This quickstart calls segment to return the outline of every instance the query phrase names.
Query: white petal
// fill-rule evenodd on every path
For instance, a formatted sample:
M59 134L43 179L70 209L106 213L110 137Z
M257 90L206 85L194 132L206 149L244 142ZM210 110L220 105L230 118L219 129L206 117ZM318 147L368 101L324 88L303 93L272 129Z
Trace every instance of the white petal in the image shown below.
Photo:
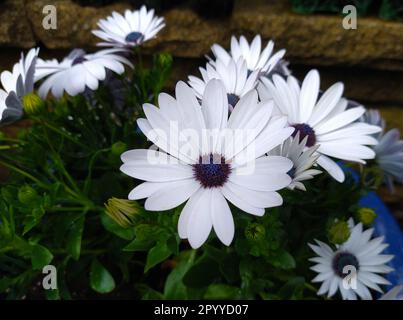
M151 211L162 211L172 209L178 206L184 202L196 192L200 188L200 184L196 181L192 179L188 179L186 180L175 181L166 185L162 188L148 197L145 203L145 209Z
M219 189L212 189L211 208L211 212L213 227L217 235L221 242L227 246L231 244L234 236L235 228L233 219L232 214L227 202Z

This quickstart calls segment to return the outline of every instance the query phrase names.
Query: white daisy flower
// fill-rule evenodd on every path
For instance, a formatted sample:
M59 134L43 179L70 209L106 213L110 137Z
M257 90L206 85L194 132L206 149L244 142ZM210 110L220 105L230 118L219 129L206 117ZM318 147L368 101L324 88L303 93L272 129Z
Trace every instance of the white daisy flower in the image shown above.
M101 30L93 30L92 33L106 42L98 43L99 46L111 46L120 48L135 47L155 37L158 32L165 26L164 19L154 15L154 8L148 11L144 5L138 10L134 11L126 10L123 16L115 11L108 18L99 20L98 25Z
M183 239L188 239L192 248L198 248L206 241L212 228L222 243L228 246L232 242L235 228L233 218L227 200L242 210L253 215L262 216L267 208L282 205L282 198L276 191L288 186L291 180L287 173L292 167L291 161L283 157L275 156L264 156L268 151L280 144L291 135L293 129L286 126L286 117L271 119L272 102L259 102L256 90L250 92L241 98L228 120L228 103L225 87L220 80L211 80L207 85L200 105L193 90L183 82L179 82L176 87L176 99L164 93L159 95L159 108L145 103L143 107L147 119L139 119L137 123L142 131L161 151L143 150L131 150L122 155L121 171L130 176L145 181L130 192L129 199L133 200L147 198L144 209L152 211L162 211L174 208L185 202L178 224L178 234ZM195 137L189 140L188 136Z
M28 53L26 57L22 53L19 62L14 65L12 72L8 71L3 71L0 76L0 78L3 89L0 88L0 120L1 124L14 122L22 117L23 113L23 102L22 100L24 96L33 91L35 67L39 49L31 49Z
M260 35L256 35L250 45L244 36L240 37L239 42L234 35L231 38L231 45L230 52L227 52L224 48L217 44L214 44L211 49L217 60L222 60L226 65L232 59L236 61L241 57L246 61L247 68L249 72L258 71L264 75L269 74L274 69L285 54L285 50L283 49L272 55L274 46L274 42L270 40L262 51L262 43Z
M189 76L189 84L195 91L198 98L201 99L207 84L212 79L219 79L224 83L228 99L228 104L231 112L241 97L251 90L255 89L258 83L259 70L256 70L251 73L248 72L246 61L240 56L238 60L230 59L228 61L216 60L213 65L212 63L206 63L206 68L199 68L202 76L202 79L193 76Z
M343 90L343 83L335 83L318 98L320 83L319 73L315 70L311 70L306 76L301 86L294 77L290 76L286 80L275 74L272 81L266 78L261 79L263 85L258 88L261 100L264 101L269 98L273 97L278 114L287 115L289 124L295 128L293 135L300 133L300 139L308 137L306 145L308 147L319 145L317 152L321 155L316 162L339 182L343 182L345 178L343 171L331 157L342 160L365 163L364 159L371 159L375 158L375 152L365 145L375 145L379 142L370 135L381 131L380 127L363 123L356 122L365 112L363 105L346 110L347 100L342 98Z
M391 192L394 192L394 180L399 183L403 183L403 140L400 140L400 133L398 129L392 129L386 132L385 131L385 122L378 110L368 110L363 118L364 122L380 126L383 130L378 134L374 136L378 139L378 144L372 147L376 154L375 160L383 171L385 182Z
M314 146L306 149L306 144L308 137L305 137L301 142L299 138L299 133L297 133L295 137L291 137L286 140L283 144L273 149L268 155L277 155L285 157L289 159L293 162L293 168L287 173L291 176L292 181L288 188L292 190L295 189L306 191L304 184L300 181L310 180L316 175L320 174L322 171L312 168L320 155L314 152L317 150L318 146Z
M44 99L48 94L50 90L57 99L61 97L65 90L71 97L83 92L88 88L95 91L99 87L99 82L105 79L107 70L111 70L118 74L122 74L125 71L124 64L131 66L133 65L125 58L117 54L118 49L109 49L101 50L95 53L87 54L83 49L74 49L69 55L60 62L55 59L51 60L46 60L38 59L35 77L36 81L46 78L39 88L38 93Z
M311 248L318 256L309 260L317 264L310 268L319 274L311 282L323 282L317 294L322 295L327 293L327 297L332 297L339 290L344 300L357 300L357 295L362 299L373 299L369 288L381 293L383 292L379 285L386 285L391 284L385 278L379 275L391 272L394 270L386 265L393 257L393 255L380 254L389 245L383 243L384 237L379 237L371 239L374 229L368 229L364 231L361 222L352 228L350 237L345 243L337 247L335 251L329 246L321 241L315 240L317 245L308 244Z

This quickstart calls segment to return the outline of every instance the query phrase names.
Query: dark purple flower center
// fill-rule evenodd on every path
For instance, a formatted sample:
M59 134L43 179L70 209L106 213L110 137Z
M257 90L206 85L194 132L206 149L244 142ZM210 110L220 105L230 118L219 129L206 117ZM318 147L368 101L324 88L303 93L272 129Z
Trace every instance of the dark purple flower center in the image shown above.
M294 138L299 131L299 137L300 143L305 137L309 137L307 139L306 145L307 147L311 147L315 145L316 141L316 137L315 132L310 126L304 123L300 124L295 124L291 126L295 128L295 129L292 135Z
M294 167L290 169L287 173L293 180L295 177L296 167L295 169Z
M228 103L230 107L231 111L233 110L235 106L238 102L240 100L239 96L238 96L235 94L227 94Z
M138 32L132 32L128 34L125 39L126 42L133 43L137 44L143 41L144 37L144 35L142 33Z
M193 167L194 176L200 183L204 188L212 188L219 187L223 186L228 179L229 175L231 172L231 168L229 164L225 163L225 158L220 155L216 154L210 154L208 155L200 156L198 164L194 164Z
M344 270L345 267L348 266L354 267L357 272L359 269L359 262L355 255L352 254L348 252L338 252L334 257L332 263L332 267L334 271L339 277L344 278L351 273L351 270L349 269Z
M74 59L72 63L73 66L84 62L88 60L83 56L79 56L75 58Z

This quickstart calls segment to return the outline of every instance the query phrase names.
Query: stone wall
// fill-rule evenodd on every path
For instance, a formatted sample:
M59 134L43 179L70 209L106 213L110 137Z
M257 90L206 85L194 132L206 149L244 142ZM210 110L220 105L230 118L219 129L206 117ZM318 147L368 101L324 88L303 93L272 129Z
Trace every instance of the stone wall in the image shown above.
M173 54L177 61L177 77L183 77L188 72L197 73L197 66L202 62L201 58L209 53L211 45L215 42L228 46L231 34L244 34L251 39L258 32L265 39L275 39L276 49L287 48L286 56L291 62L291 67L296 70L297 75L301 75L313 66L319 68L324 77L324 85L341 80L346 83L346 95L369 105L403 107L403 23L383 21L375 17L358 18L358 30L346 30L342 28L342 16L326 15L305 16L292 13L289 2L285 0L236 0L232 16L224 19L208 20L202 18L189 8L184 7L176 8L161 13L166 19L166 28L162 30L157 39L148 42L145 47L146 52L167 51ZM132 6L125 0L105 7L83 7L70 0L3 0L0 5L0 69L9 67L15 60L21 47L25 49L38 45L42 47L41 54L50 55L64 54L67 50L75 47L94 48L98 40L91 32L99 19L108 15L114 10L121 12ZM53 4L57 9L58 26L56 30L45 30L42 25L44 5Z

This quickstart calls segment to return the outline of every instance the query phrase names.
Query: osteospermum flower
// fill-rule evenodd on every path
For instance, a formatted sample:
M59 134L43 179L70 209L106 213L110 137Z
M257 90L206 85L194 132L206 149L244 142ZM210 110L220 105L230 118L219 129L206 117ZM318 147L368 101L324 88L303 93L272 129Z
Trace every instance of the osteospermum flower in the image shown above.
M319 274L311 281L316 282L322 282L318 295L327 294L331 298L338 290L344 300L357 300L357 295L362 299L373 299L369 288L381 293L383 292L379 285L386 285L390 284L385 278L379 275L391 272L394 270L386 265L394 256L390 255L381 254L383 250L387 248L388 244L383 243L384 237L371 238L374 229L368 229L364 231L361 222L352 228L350 237L345 243L339 246L334 250L328 245L322 242L316 240L317 245L308 244L311 248L318 256L309 260L317 264L310 268Z
M198 98L201 99L208 82L213 79L218 79L222 81L225 87L230 111L232 111L234 107L242 96L256 87L258 83L259 69L249 73L246 62L241 56L238 60L230 59L228 61L216 60L213 65L212 63L206 63L206 68L199 68L202 76L202 79L193 76L189 76L189 84L195 91Z
M365 163L364 159L371 159L375 158L375 152L365 145L377 145L377 140L371 134L379 132L381 128L373 125L355 122L365 113L365 108L361 106L347 109L347 100L342 98L343 90L343 83L335 83L318 98L320 83L319 73L315 70L311 70L306 76L301 86L295 78L290 75L286 81L278 75L273 75L273 82L266 78L262 78L263 85L258 88L260 97L263 101L272 97L279 114L287 115L289 124L295 128L293 137L299 132L301 140L307 137L306 147L319 146L317 151L321 156L317 159L317 163L339 182L343 182L345 178L343 171L332 158L356 162Z
M198 248L206 241L212 228L223 244L230 245L234 235L234 222L227 200L242 210L253 215L262 216L265 208L282 205L282 197L275 191L289 186L291 180L287 173L292 167L291 161L283 157L275 156L264 156L268 151L280 144L291 135L293 129L285 126L286 118L271 119L272 102L258 102L257 92L253 90L241 98L228 120L228 102L225 87L220 80L211 80L207 85L200 105L193 90L181 81L176 85L176 99L164 93L159 95L159 108L145 103L143 107L147 119L140 119L136 122L142 131L160 150L131 150L122 155L121 171L132 177L146 181L132 190L129 195L130 200L146 198L145 210L162 211L174 208L186 202L179 219L178 226L179 237L187 239L193 248Z
M51 60L46 60L38 59L35 77L36 81L46 78L41 85L38 91L39 95L44 98L48 95L49 91L57 98L61 97L65 91L72 96L82 93L88 88L95 91L99 86L99 82L105 79L107 69L121 75L125 71L124 64L132 66L128 60L117 53L120 50L114 49L109 49L101 50L95 53L87 54L83 49L74 49L69 55L60 62L55 59Z
M399 183L403 183L403 140L400 140L400 133L398 129L392 129L388 131L385 131L385 122L378 110L368 110L364 116L363 121L370 124L374 124L380 126L383 130L378 134L374 136L378 139L378 144L373 147L376 154L376 161L384 173L384 179L390 191L394 192L394 180Z
M101 46L110 46L122 48L129 47L135 47L155 37L158 32L165 26L164 19L154 15L154 10L152 9L148 11L144 5L138 10L134 11L126 10L123 16L115 11L108 18L99 20L98 25L101 30L92 30L93 34L105 41L100 43L99 44Z
M31 49L28 53L26 57L22 53L19 62L14 65L12 72L8 71L3 71L0 76L0 78L3 89L0 88L0 123L10 123L22 117L23 113L23 100L25 96L33 91L35 67L39 49Z
M314 154L318 147L319 146L315 146L305 149L308 137L305 137L301 142L299 138L299 133L297 133L295 137L291 137L286 140L283 144L273 149L269 154L272 155L277 155L285 157L289 159L293 162L293 168L287 173L291 176L292 181L288 187L290 190L297 189L307 191L302 181L309 180L315 176L321 173L321 171L316 169L312 168L319 156L319 154Z
M246 62L248 72L259 71L263 76L272 72L284 55L286 51L283 49L272 55L274 46L274 42L270 40L262 51L262 43L260 35L256 35L250 45L244 36L240 37L239 42L234 35L231 38L231 45L230 52L227 52L224 48L217 44L214 44L211 49L217 60L222 60L226 65L233 58L236 62L241 56ZM280 65L277 71L281 71Z

